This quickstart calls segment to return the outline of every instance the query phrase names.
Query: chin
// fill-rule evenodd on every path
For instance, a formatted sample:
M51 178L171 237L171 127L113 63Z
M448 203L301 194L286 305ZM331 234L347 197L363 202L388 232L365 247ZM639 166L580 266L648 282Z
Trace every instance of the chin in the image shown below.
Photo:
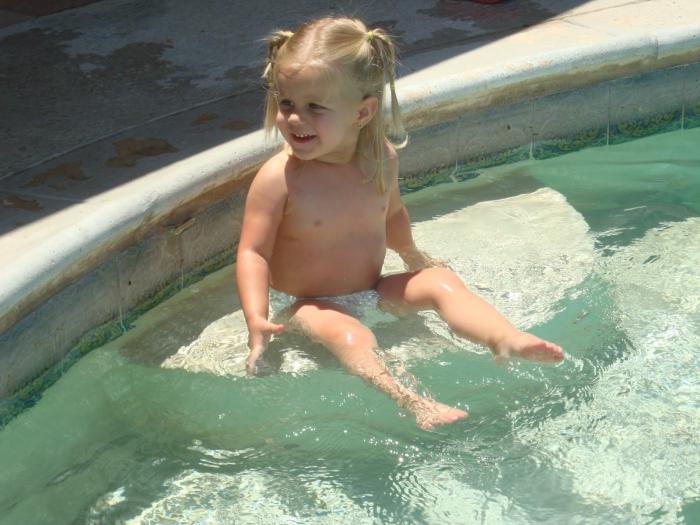
M316 159L318 156L318 154L314 152L303 151L299 151L292 147L290 147L289 150L295 157L301 160L305 160L307 161Z

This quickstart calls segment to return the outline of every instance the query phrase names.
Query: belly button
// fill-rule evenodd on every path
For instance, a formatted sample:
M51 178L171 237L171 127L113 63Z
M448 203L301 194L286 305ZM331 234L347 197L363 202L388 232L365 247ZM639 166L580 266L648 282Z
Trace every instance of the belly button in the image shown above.
M322 223L322 221L320 220L315 220L313 224L315 228L316 227L319 227Z

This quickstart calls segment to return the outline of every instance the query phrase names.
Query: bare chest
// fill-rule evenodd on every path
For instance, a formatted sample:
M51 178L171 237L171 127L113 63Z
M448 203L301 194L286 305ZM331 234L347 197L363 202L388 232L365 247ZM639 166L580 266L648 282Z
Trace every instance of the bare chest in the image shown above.
M302 177L290 184L286 209L281 227L284 233L296 237L336 235L358 232L372 235L385 230L388 196L379 194L374 181L364 181L359 174L349 174L354 176Z

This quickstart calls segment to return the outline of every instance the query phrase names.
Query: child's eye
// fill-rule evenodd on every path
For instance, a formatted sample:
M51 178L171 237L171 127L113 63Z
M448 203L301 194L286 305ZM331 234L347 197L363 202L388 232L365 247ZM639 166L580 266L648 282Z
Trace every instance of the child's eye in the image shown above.
M326 107L314 103L310 103L309 106L310 109L314 111L321 111L327 109Z
M287 99L283 99L278 102L279 107L283 109L292 109L293 107L293 102Z

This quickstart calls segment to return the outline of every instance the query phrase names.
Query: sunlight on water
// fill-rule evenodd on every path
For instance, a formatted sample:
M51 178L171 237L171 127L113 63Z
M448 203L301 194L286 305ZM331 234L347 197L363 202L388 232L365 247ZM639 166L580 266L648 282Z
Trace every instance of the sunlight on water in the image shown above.
M474 288L518 324L564 345L568 359L558 367L542 367L524 363L498 367L484 350L456 338L434 316L421 314L382 322L374 329L391 367L444 402L470 410L470 418L432 432L419 431L411 417L359 379L349 376L323 349L290 332L272 342L260 378L245 378L246 328L235 294L233 268L215 273L144 315L126 335L80 360L32 407L0 430L0 524L69 523L181 524L338 523L516 524L533 523L700 523L700 151L700 129L659 136L612 148L590 150L547 161L497 168L465 183L438 186L407 197L419 246L447 262ZM389 257L386 269L400 270L399 260Z
M167 520L176 523L222 524L227 523L328 523L331 512L336 523L348 522L361 524L373 522L367 512L349 498L333 484L332 480L316 479L301 480L289 478L280 484L280 473L267 473L259 471L247 471L235 476L200 472L190 470L168 481L168 494L134 518L127 521L125 525L150 524L160 524Z
M697 353L700 342L700 219L692 218L680 223L668 224L650 231L641 239L619 250L612 256L600 260L596 269L609 283L619 311L618 322L634 347L625 358L613 364L601 374L593 388L592 399L578 410L545 423L526 439L534 445L544 447L550 454L557 466L570 472L572 488L584 498L615 508L620 520L633 520L635 516L656 516L659 523L676 523L685 501L698 497L700 464L700 362Z

